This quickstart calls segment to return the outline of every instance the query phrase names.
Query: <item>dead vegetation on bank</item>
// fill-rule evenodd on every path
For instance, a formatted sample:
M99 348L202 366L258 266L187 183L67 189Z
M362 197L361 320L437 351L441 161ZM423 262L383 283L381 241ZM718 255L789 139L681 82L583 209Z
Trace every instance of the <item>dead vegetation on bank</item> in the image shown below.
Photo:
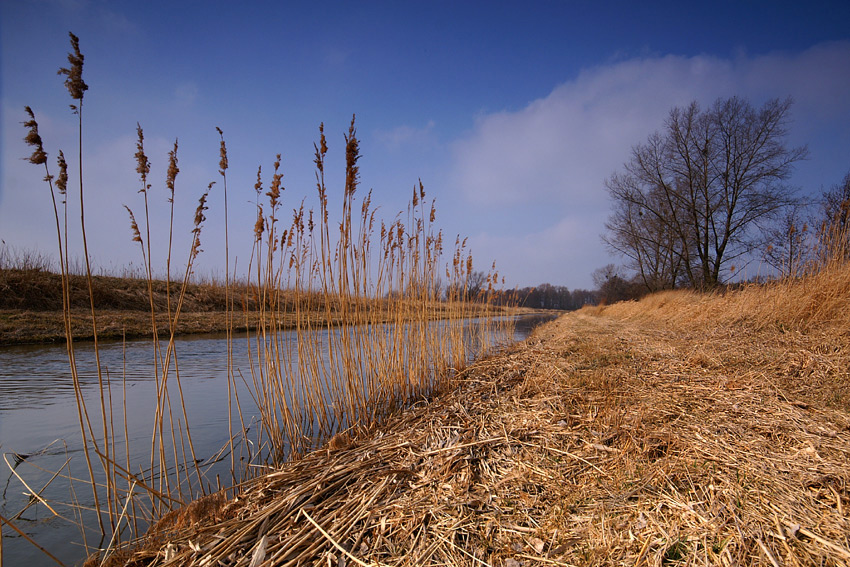
M45 269L0 268L0 345L65 342L65 321L62 308L62 276ZM149 291L147 280L131 277L93 276L92 281L98 320L98 338L102 340L120 340L124 338L150 338L152 334L151 317L151 303L154 307L159 337L169 337L168 294L169 287L164 280L152 280ZM181 317L174 322L176 335L252 331L260 325L257 290L248 285L231 285L230 298L235 312L228 312L225 284L212 282L187 284ZM313 313L312 322L316 324L327 321L332 325L341 324L340 304L325 306L327 299L320 293L311 294L302 290L298 292L279 292L279 324L284 329L295 328L298 322L296 313ZM69 279L69 294L71 306L71 329L74 340L94 340L86 277L71 275ZM434 319L456 317L452 305L435 301L431 310ZM386 311L386 320L393 319L386 301L372 300L372 309ZM485 305L471 304L466 307L466 316L472 316L485 311ZM513 308L501 311L515 313L532 311ZM171 291L179 284L172 282Z
M65 343L64 317L62 311L20 310L0 310L0 346L45 343ZM183 313L175 327L175 336L215 333L224 333L229 330L236 334L254 331L260 326L260 318L256 310L235 314L223 311L191 311ZM98 312L98 339L103 340L117 340L152 337L150 312L118 309L103 309ZM90 341L94 339L91 322L91 315L83 309L72 310L71 329L75 341ZM336 326L344 323L336 311L330 312L312 309L312 316L301 313L301 323L309 317L312 324ZM157 331L160 338L169 338L168 313L156 313ZM279 329L295 329L299 321L294 313L283 313L278 318ZM448 305L434 305L431 315L435 320L455 317ZM547 312L525 308L496 308L495 313L514 315ZM490 316L494 313L485 313L484 307L473 304L468 307L467 316L474 317L478 313ZM391 314L387 313L385 319L390 320Z
M343 439L243 485L234 499L213 495L167 517L135 549L111 556L114 564L141 565L675 565L850 565L850 387L846 287L850 274L845 267L819 280L705 296L680 292L565 316L541 329L524 345L475 364L448 390L390 420L378 430ZM816 311L798 319L805 298Z

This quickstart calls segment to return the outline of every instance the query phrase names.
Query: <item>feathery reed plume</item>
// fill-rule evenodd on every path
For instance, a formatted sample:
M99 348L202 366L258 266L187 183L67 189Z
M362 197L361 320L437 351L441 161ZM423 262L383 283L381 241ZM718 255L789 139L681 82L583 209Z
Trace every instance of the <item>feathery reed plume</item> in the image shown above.
M175 138L173 149L168 153L169 159L169 163L166 176L166 185L169 190L170 194L168 202L173 204L176 177L179 172L177 156L178 146L178 142Z
M219 171L220 175L225 176L225 172L228 168L228 162L226 146L225 141L223 137L223 132L219 126L215 128L218 133L220 137L220 152Z
M353 197L359 182L359 167L357 163L361 157L359 151L359 141L356 136L355 121L355 117L353 114L348 133L344 137L346 144L346 161L345 192L346 202L350 202Z
M68 178L67 164L63 153L60 149L57 160L59 172L56 185L59 192L63 197L63 204L64 202L64 196L66 195Z
M84 56L81 52L79 46L79 38L69 31L73 53L69 53L67 57L70 67L66 68L60 68L57 73L58 74L67 76L64 83L70 94L73 99L79 100L81 106L85 91L89 88L82 78Z
M150 172L150 163L144 150L144 136L143 131L139 123L137 123L137 142L136 146L137 150L134 156L136 158L137 164L136 170L139 174L142 182L142 186L139 192L143 193L151 187L147 183L147 176Z
M194 259L202 250L200 247L200 235L203 224L206 219L204 212L209 209L206 203L209 194L215 182L210 182L207 189L199 199L198 205L195 210L193 223L194 227L191 231L193 235L193 244L191 250L191 254Z
M38 125L33 112L30 106L25 106L25 111L31 119L23 122L24 127L28 129L27 133L24 139L26 143L34 148L32 154L27 160L31 163L37 165L47 164L47 155L43 147L43 142L38 130Z
M255 242L259 242L261 241L265 226L265 219L263 215L263 208L261 203L258 207L257 218L254 227L254 234Z
M143 243L143 240L141 236L140 230L136 221L135 216L132 210L127 205L123 205L129 215L131 227L131 231L133 234L132 240L135 242ZM144 255L144 247L142 251Z

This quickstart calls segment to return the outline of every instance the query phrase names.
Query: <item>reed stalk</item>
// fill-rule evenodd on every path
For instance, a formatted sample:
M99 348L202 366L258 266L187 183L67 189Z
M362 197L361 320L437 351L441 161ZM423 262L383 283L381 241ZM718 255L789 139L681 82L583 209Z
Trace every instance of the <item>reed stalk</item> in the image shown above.
M360 195L360 144L353 116L344 138L345 176L336 217L332 218L330 192L325 180L325 160L329 148L322 124L315 147L316 209L303 200L287 219L283 203L283 167L278 153L265 193L261 167L257 170L254 235L241 302L247 318L249 305L256 306L257 330L247 333L249 379L236 372L233 351L237 271L230 261L227 183L228 158L223 130L216 128L220 144L218 169L224 193L225 272L224 288L227 323L227 407L231 477L234 484L305 453L328 440L338 444L386 419L391 413L447 384L466 364L487 335L470 336L463 322L473 314L488 316L495 314L467 292L473 262L465 240L458 239L444 283L439 276L443 259L443 233L436 228L436 203L427 201L423 182L414 187L408 208L388 223L379 218L370 193ZM167 174L169 238L165 255L168 344L161 343L154 288L154 251L151 244L150 169L142 127L137 124L136 160L144 209L143 227L128 205L132 241L139 244L147 287L154 365L155 405L146 470L132 462L128 426L126 372L118 401L117 389L100 362L96 308L86 231L82 146L83 58L77 37L71 34L70 68L62 70L78 116L80 221L97 371L101 433L96 432L81 388L71 331L66 206L64 228L34 113L28 108L27 141L34 149L30 162L43 166L53 202L63 288L63 308L69 361L77 400L78 415L96 516L103 536L116 547L138 536L140 528L206 491L194 444L182 386L175 335L201 246L200 239L212 183L203 192L195 209L191 243L178 285L172 282L178 142L169 153ZM261 417L254 447L247 437L247 423L240 400L240 391L251 397ZM68 180L67 163L60 151L57 189L64 199ZM247 466L240 465L235 456L238 447L248 452ZM120 426L123 430L124 453L119 457ZM94 469L94 459L99 459L103 478ZM488 293L495 278L488 278Z

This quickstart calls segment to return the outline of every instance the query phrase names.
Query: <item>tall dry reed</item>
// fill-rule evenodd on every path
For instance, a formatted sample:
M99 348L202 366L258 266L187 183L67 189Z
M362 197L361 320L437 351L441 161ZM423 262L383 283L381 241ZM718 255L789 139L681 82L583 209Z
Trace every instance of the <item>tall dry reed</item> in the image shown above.
M381 220L369 194L359 192L360 144L353 116L345 137L345 177L338 214L332 214L324 163L329 149L322 124L315 148L316 188L314 209L301 202L288 217L284 211L284 185L280 154L276 158L266 192L261 168L257 172L253 250L245 274L239 274L230 260L227 193L227 152L223 130L216 128L220 142L219 171L224 192L225 302L228 315L227 352L228 399L221 401L229 416L231 479L235 484L298 456L337 435L337 442L379 423L399 407L444 387L473 357L492 347L494 334L510 333L510 319L494 317L502 312L489 303L499 280L494 268L487 277L487 290L472 298L469 289L474 263L465 238L457 237L450 259L444 261L443 233L436 226L436 203L428 200L421 180L413 189L408 208L390 220ZM97 308L92 289L92 273L86 233L83 167L83 96L88 87L82 79L83 58L77 37L71 34L70 67L59 70L75 103L79 134L78 154L80 217L99 395L94 406L83 397L71 330L72 313L68 293L68 217L58 211L57 191L64 206L68 189L68 164L60 150L55 186L33 111L27 106L26 141L34 149L29 161L43 166L53 204L62 279L66 341L94 510L103 541L86 547L107 556L124 542L131 540L150 522L206 492L183 393L175 332L199 252L211 182L195 208L191 245L179 281L172 286L175 183L178 174L177 141L168 157L169 244L165 253L168 339L160 339L153 288L156 250L152 250L149 194L153 184L141 126L137 125L136 160L144 215L138 217L128 205L132 241L138 243L148 290L156 395L148 463L132 462L125 386L119 390L101 366L97 338ZM247 392L261 415L255 439L247 440L249 427L238 392ZM232 344L243 339L249 346L248 376L236 371ZM234 336L235 318L247 317L251 305L260 324L243 337ZM244 467L236 457L236 450L249 451ZM233 281L248 282L235 288Z

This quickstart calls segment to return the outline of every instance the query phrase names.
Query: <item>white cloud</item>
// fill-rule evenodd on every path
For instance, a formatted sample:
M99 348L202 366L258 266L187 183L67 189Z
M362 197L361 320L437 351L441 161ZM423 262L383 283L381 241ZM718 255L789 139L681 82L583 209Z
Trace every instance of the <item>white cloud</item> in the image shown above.
M818 45L797 55L784 53L727 59L705 56L686 57L672 56L635 59L585 70L574 79L557 87L546 97L532 102L519 111L487 114L478 118L470 134L455 143L449 187L462 195L482 213L469 229L478 254L498 259L507 273L522 274L521 286L551 279L551 261L561 266L562 279L550 282L589 287L591 270L610 261L600 241L609 204L603 181L627 161L631 147L645 140L650 133L661 128L670 109L696 100L707 105L719 97L746 96L757 106L767 98L793 96L792 144L809 142L813 161L817 159L819 143L827 154L838 140L824 140L834 132L850 132L850 41ZM541 227L539 222L526 224L516 242L503 242L486 235L499 233L488 217L503 223L499 214L488 214L508 207L525 212L528 217L558 218L549 226ZM551 241L536 237L568 238L565 227L583 226L576 240ZM597 219L592 227L586 220Z

